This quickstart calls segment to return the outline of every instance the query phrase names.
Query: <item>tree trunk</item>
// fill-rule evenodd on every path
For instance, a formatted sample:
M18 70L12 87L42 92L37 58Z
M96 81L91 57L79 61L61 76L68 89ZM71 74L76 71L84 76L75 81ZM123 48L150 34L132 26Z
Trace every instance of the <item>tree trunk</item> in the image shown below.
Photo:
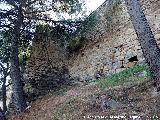
M23 18L22 7L22 3L21 3L18 8L17 20L15 24L13 33L11 39L11 56L10 60L11 64L11 68L10 73L13 85L12 88L13 86L13 96L14 102L16 109L16 113L18 114L24 111L27 105L26 106L26 102L23 89L22 75L21 74L18 55L19 54L19 50L18 50L21 33L21 28L23 24Z
M19 32L12 35L15 37L12 38L11 45L11 60L10 58L11 64L11 70L10 70L12 82L13 84L13 93L14 103L16 108L16 112L18 113L23 112L26 106L26 103L23 90L23 86L21 78L21 74L19 66L18 50L18 42L19 38L17 36L19 35L16 35L20 33ZM15 31L17 31L16 28Z
M148 22L147 21L147 20L144 13L143 12L142 8L139 2L139 0L125 0L125 3L127 7L128 11L129 14L133 25L136 33L143 52L143 54L150 68L150 70L152 74L152 79L153 79L155 84L157 88L157 91L160 91L160 50L157 44Z
M6 120L6 119L2 110L0 106L0 120Z
M6 90L6 84L5 86L6 82L6 78L5 75L3 79L2 90L2 95L3 109L4 114L7 110L6 99L7 101Z

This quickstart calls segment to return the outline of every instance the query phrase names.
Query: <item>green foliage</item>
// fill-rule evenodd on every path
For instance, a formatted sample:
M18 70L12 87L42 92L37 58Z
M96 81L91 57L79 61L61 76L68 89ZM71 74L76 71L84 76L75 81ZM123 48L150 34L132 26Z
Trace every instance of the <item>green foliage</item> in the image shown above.
M96 12L98 11L94 11L83 23L83 27L81 31L81 34L84 35L88 32L93 31L93 29L96 29L94 28L98 22L99 18L99 13Z
M68 51L72 52L77 50L81 48L84 44L86 40L80 33L80 32L75 30L75 32L73 29L80 25L79 24L81 23L73 24L68 22L64 25L60 24L58 24L53 27L46 25L41 23L37 24L36 29L36 35L37 39L44 40L52 40L57 43L61 46L68 49Z
M122 72L117 73L110 76L108 76L104 78L97 80L93 81L96 84L101 88L103 89L110 86L114 86L118 85L123 84L126 82L129 82L137 80L144 80L145 78L143 77L136 77L135 74L141 72L146 71L147 74L146 75L146 79L150 80L151 78L151 74L147 65L145 64L140 64L136 65L132 67L122 71ZM94 84L92 82L90 83Z
M93 13L84 21L83 22L80 28L75 31L75 34L74 32L69 42L68 47L70 52L76 51L83 47L86 42L88 41L85 36L86 36L87 33L93 31L93 30L95 26L98 22L98 15L99 17L98 13L95 12Z
M66 91L65 89L60 89L54 92L57 96L64 96Z
M55 0L52 6L53 6L53 7L55 11L60 13L61 12L68 12L66 13L72 14L78 11L79 13L82 9L82 2L79 0Z
M4 63L8 63L9 62L10 52L10 34L7 32L1 32L0 35L0 62Z
M155 113L151 118L151 120L159 120L159 118L160 118L158 114Z
M76 36L76 37L72 39L69 43L69 44L68 48L70 52L79 50L84 44L86 41L86 39L84 37L80 36Z
M19 55L18 53L19 61L20 66L21 65L25 65L26 61L29 59L31 51L29 47L27 48L21 48L23 47L19 48Z
M51 27L48 25L46 25L42 23L38 23L36 26L36 35L37 39L42 39L42 40L47 38L48 39L52 38L51 37Z
M76 50L81 48L87 41L86 37L85 36L91 32L93 32L95 29L96 31L95 27L99 22L100 15L99 14L97 11L95 11L88 17L87 18L84 22L83 20L83 23L81 29L78 30L80 31L76 30L78 31L77 34L72 37L69 43L69 47L67 47L71 50L69 51L76 51ZM104 16L106 17L108 23L108 27L110 28L113 27L112 24L112 17L114 13L118 8L119 10L119 7L118 7L121 2L121 0L111 0L113 1L109 1L109 4L107 8Z

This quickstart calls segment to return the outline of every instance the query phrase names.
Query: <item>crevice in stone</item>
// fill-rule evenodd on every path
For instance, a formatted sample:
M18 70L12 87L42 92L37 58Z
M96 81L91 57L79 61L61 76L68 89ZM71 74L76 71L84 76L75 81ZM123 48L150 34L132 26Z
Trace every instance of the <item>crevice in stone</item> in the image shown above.
M135 56L130 58L127 60L130 62L137 62L138 60L137 56Z

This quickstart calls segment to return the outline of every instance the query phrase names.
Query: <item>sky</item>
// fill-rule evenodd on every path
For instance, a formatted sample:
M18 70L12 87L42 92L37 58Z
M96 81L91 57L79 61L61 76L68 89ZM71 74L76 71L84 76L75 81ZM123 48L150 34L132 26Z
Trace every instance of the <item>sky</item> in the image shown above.
M97 9L105 0L84 0L85 2L85 6L87 9L86 15L88 15L93 11ZM55 20L58 20L58 18L56 14L52 11L48 11L47 15L48 13L49 15L49 16ZM3 4L0 4L0 8L3 9L5 9L10 8L10 7ZM66 14L66 15L63 14L64 17L68 19L69 18L70 20L71 16ZM74 15L73 18L75 17Z
M93 11L99 7L105 0L86 0L86 6L88 9Z
M88 15L99 7L105 0L84 0L85 2L85 6L87 10L85 14L88 16ZM52 13L51 17L52 15L52 18L58 19L55 13ZM65 16L64 14L62 15L66 18L70 18L71 20L71 16L67 14ZM78 16L74 16L72 17L74 20L74 17L78 17ZM79 16L79 17L80 17L81 16Z

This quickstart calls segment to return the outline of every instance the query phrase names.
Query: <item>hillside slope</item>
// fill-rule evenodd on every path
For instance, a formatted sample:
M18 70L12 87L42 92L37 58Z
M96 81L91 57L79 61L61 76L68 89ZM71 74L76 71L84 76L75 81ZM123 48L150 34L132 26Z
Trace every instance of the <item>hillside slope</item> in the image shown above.
M142 84L133 85L129 87L121 87L111 88L105 91L102 91L98 88L94 86L88 86L77 88L71 89L66 92L64 96L59 96L53 95L51 94L46 96L42 99L40 99L33 103L30 108L26 110L23 114L19 116L15 116L9 119L10 120L83 120L84 116L93 119L93 117L99 116L103 117L104 116L111 117L112 115L115 116L121 115L122 116L132 115L133 116L137 116L137 115L142 117L146 120L147 116L154 117L160 113L160 100L159 102L160 96L158 95L153 96L155 95L151 92L150 86L146 83L145 84L141 83ZM118 107L105 109L105 111L103 111L103 109L101 105L102 101L101 97L106 95L106 100L110 97L116 101L117 101L121 104Z
M160 119L160 95L154 91L154 87L153 89L151 82L147 80L146 76L142 76L142 73L137 76L136 78L135 69L130 69L121 72L117 75L113 75L109 78L105 79L106 82L111 83L111 81L117 80L115 76L119 76L122 74L128 76L124 72L131 76L126 77L126 80L122 80L122 76L120 82L115 82L119 84L112 85L115 83L113 82L109 86L105 87L100 84L106 85L103 80L98 80L86 83L80 84L76 86L67 87L55 92L51 92L47 95L40 99L32 103L30 107L22 114L18 116L13 116L8 120L86 120L96 120L100 118L111 119L115 117L126 117L126 119L133 117L142 119L156 120ZM143 71L140 67L135 67L135 68ZM135 74L130 75L128 71L130 71Z

